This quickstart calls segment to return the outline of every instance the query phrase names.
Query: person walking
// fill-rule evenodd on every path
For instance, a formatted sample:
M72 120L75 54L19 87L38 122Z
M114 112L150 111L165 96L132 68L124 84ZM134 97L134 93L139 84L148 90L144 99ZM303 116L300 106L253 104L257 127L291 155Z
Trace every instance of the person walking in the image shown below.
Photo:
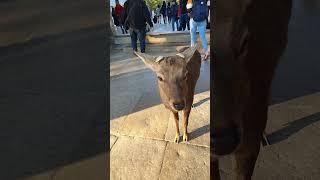
M171 7L171 16L172 30L175 31L175 23L176 25L176 29L178 30L179 25L178 24L178 7L175 0L173 1L173 5Z
M169 24L171 23L171 10L172 12L170 2L168 2L167 9L168 25Z
M159 4L156 9L157 23L161 24L161 15L160 11L161 9Z
M178 19L177 17L178 25L177 30L180 31L181 31L180 19L181 13L180 4L179 3L177 4L178 10Z
M161 12L163 19L164 24L166 24L167 20L166 22L167 16L167 6L165 1L163 1L163 4L162 4L160 12Z
M145 47L146 27L146 23L148 23L152 32L153 24L151 20L151 16L150 13L146 4L143 0L127 0L124 5L125 11L124 16L125 24L129 29L131 40L132 49L137 52L137 39L139 39L140 45L140 49L141 53L145 53Z
M194 46L196 42L196 33L198 29L199 33L199 34L203 49L204 49L204 57L203 55L204 60L207 60L209 53L208 47L205 35L206 31L207 20L206 20L208 16L208 11L207 0L188 0L187 7L187 8L190 13L191 18L190 21L190 28L191 42L191 46Z
M119 20L116 15L115 10L114 6L113 8L112 6L112 12L111 12L113 20L115 26L119 26Z
M115 13L116 18L118 22L118 23L117 27L118 26L121 28L122 34L126 34L127 32L123 25L122 17L124 12L124 8L120 5L119 0L116 0Z
M181 10L180 17L180 30L183 31L186 29L186 26L188 30L190 30L189 19L187 8L187 0L180 0L180 12Z

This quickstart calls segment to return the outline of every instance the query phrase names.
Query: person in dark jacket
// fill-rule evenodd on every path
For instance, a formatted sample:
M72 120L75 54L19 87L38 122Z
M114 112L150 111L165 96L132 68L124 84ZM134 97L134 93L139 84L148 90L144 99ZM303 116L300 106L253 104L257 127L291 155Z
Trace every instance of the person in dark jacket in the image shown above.
M189 31L190 29L189 18L187 8L187 0L180 0L180 9L181 13L180 18L180 27L179 29L183 31L186 29L186 26Z
M164 23L165 24L166 24L167 14L167 6L165 1L163 1L163 5L161 6L161 10L160 11L162 15Z
M112 15L113 21L115 26L119 26L119 20L117 16L116 17L115 9L116 8L112 7Z
M171 23L171 7L170 2L168 2L167 9L168 25L169 24Z
M125 10L124 17L125 27L129 28L131 39L131 44L134 51L137 51L137 39L139 39L140 43L140 45L141 53L145 53L145 47L146 27L146 23L148 23L151 28L153 28L153 24L151 20L151 16L148 8L146 4L143 0L127 0L124 5Z
M175 31L175 25L173 24L176 24L176 29L178 30L179 25L178 24L178 6L175 0L173 1L173 5L171 7L171 18L172 26L172 30Z

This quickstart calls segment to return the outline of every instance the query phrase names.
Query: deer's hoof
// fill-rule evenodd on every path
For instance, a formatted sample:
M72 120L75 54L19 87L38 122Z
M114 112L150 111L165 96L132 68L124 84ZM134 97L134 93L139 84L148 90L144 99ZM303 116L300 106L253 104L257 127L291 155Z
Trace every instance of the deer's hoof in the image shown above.
M179 134L176 134L174 141L175 143L179 143L179 140L180 138Z
M188 135L189 134L185 133L183 135L183 141L187 142L188 140Z

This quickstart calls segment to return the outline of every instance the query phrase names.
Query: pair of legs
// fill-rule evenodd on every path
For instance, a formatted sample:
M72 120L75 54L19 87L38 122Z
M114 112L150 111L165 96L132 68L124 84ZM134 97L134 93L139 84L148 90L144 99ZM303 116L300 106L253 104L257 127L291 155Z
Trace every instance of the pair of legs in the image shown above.
M120 24L121 30L122 30L122 34L127 34L128 33L124 25Z
M202 46L204 49L205 54L204 59L208 59L207 58L209 54L208 47L205 35L206 31L206 28L207 24L206 20L199 22L194 21L191 17L190 22L190 26L191 42L191 46L194 46L196 42L197 29L199 31L200 41L201 39Z
M168 22L170 25L171 21L171 17L172 16L168 15Z
M161 24L161 15L157 15L157 21L158 19L157 23L160 24Z
M167 18L163 13L162 15L164 24L166 24L166 18Z
M184 128L183 137L183 141L188 141L188 133L187 129L189 116L190 114L191 108L191 107L184 110L183 111L184 116L183 117ZM174 141L176 143L178 143L180 138L179 123L179 117L178 112L173 112L174 117L176 126L176 133Z
M132 47L134 51L137 51L137 41L139 38L141 53L145 53L145 44L146 30L144 29L134 29L130 28L130 32L131 42Z
M176 29L178 30L179 25L178 22L178 18L177 17L173 17L171 18L172 30L175 31L175 23L176 25Z
M180 21L180 28L183 32L186 28L189 30L190 30L189 18L187 13L185 14L181 14Z

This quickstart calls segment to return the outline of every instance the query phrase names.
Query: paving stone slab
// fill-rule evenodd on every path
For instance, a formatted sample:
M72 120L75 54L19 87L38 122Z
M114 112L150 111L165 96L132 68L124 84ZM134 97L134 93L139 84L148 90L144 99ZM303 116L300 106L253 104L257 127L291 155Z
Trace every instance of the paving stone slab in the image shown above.
M164 156L163 163L159 179L162 180L203 180L210 179L210 152L209 148L189 145L183 144L177 144L169 142L166 148Z
M192 108L189 118L188 130L189 134L189 139L187 143L190 144L199 145L209 147L210 145L210 93L208 90L207 92L196 94L194 98L194 108ZM174 141L176 130L174 117L171 113L170 116L168 124L168 128L165 136L165 140L168 141L172 142ZM186 143L182 141L183 129L183 114L182 111L179 115L180 140L180 143Z
M110 120L112 120L116 118L124 116L130 113L135 106L139 100L141 96L141 93L139 92L131 92L123 90L120 88L110 88L112 96L110 96ZM118 91L122 93L117 93L114 91Z
M133 58L123 59L124 60L114 62L110 64L110 75L111 79L113 76L119 75L125 73L130 73L128 72L144 69L148 68L144 65L144 63L136 56L131 57Z
M267 133L271 133L277 130L286 126L292 122L320 112L320 93L316 93L314 94L313 94L297 98L287 101L283 103L276 104L269 107L268 118L268 120L266 130Z
M162 105L158 105L131 114L127 117L124 123L123 128L120 133L125 135L141 137L155 139L159 139L163 140L164 139L168 124L168 120L170 115L170 112Z
M110 95L111 93L110 100L110 133L115 135L119 134L123 126L124 121L127 117L127 115L131 114L135 108L142 97L144 93L149 91L145 88L145 84L151 85L153 81L152 77L146 76L143 74L137 76L133 77L121 78L116 80L112 80L110 87Z
M110 124L117 124L111 127L111 132L113 133L115 132L113 128L117 125L117 134L119 135L134 136L155 139L159 139L163 140L167 129L168 119L171 113L160 103L160 99L157 87L154 81L149 89L144 92L142 96L137 103L131 113L124 118L120 119L112 120ZM158 105L152 106L156 101Z
M107 162L107 157L106 153L103 153L91 158L82 160L82 161L71 164L63 167L59 169L58 170L53 178L53 180L88 180L92 179L97 180L106 180L107 174L106 168Z
M147 139L127 137L119 137L116 144L113 147L111 151L111 161L110 163L111 167L110 172L110 176L111 180L118 180L122 179L129 180L154 180L158 179L164 154L166 143L165 141L159 141Z
M320 121L312 125L308 126L292 135L286 139L273 145L262 148L256 165L256 169L254 173L254 179L264 180L273 179L294 179L298 180L309 179L320 179L320 170L319 165L320 153L319 151L320 147L320 143L318 143L320 138L320 133L319 129L320 125Z

